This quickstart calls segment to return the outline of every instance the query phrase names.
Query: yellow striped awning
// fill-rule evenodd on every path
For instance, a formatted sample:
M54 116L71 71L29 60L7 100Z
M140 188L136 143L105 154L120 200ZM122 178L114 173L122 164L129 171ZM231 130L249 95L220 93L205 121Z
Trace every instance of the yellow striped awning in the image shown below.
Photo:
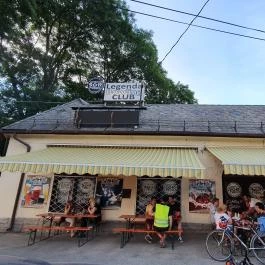
M265 175L265 148L238 147L208 147L207 149L221 161L224 166L224 174L250 175Z
M195 149L175 148L159 148L147 147L145 148L131 147L60 147L49 147L43 150L17 155L4 157L0 159L0 171L40 173L52 173L83 174L88 173L93 175L97 174L106 175L110 174L114 175L159 176L164 177L168 176L177 177L184 176L182 177L201 178L204 176L204 168L198 157Z

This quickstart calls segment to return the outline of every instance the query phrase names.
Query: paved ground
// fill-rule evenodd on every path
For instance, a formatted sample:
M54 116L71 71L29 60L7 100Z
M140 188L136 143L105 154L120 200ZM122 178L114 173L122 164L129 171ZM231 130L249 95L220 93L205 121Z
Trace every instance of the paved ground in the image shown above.
M58 236L38 243L28 248L27 243L28 235L21 233L0 233L0 265L6 264L15 265L21 264L26 265L34 264L39 265L45 265L48 263L54 265L121 265L179 265L222 265L226 263L222 262L216 262L210 259L205 251L204 242L206 234L191 234L185 235L185 241L183 244L177 243L173 251L169 246L164 249L160 248L158 242L150 244L145 242L142 235L137 235L122 249L120 249L120 241L119 235L110 235L102 234L82 247L78 248L76 239L65 235ZM260 265L255 260L255 264Z

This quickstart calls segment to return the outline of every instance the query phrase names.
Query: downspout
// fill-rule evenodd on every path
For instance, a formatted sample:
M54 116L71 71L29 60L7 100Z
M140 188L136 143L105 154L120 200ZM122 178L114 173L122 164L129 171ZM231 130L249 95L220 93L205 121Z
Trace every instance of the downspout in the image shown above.
M25 173L22 173L20 179L18 188L17 192L13 209L11 219L9 228L7 228L7 231L12 231L14 226L16 215L17 210L20 196L22 189L24 181L25 175ZM15 135L12 137L17 141L22 144L26 147L27 152L30 152L31 148L31 146L27 143L20 139Z
M7 138L5 135L1 134L0 135L4 137L5 141L4 146L1 153L0 152L0 156L5 156L7 151L8 146L10 137L8 136ZM0 177L1 175L2 171L1 173L0 171Z
M4 136L2 137L4 137L5 141L1 154L1 156L5 156L7 151L9 141L10 137L9 136L5 136L4 134L0 134ZM0 173L1 175L1 171Z

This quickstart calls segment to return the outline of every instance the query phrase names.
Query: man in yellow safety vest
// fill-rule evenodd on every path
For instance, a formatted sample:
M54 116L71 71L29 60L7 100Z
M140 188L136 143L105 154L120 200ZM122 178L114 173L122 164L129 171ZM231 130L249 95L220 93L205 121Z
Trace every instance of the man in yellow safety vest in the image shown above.
M165 233L169 228L169 206L166 205L167 199L168 198L164 198L160 200L162 201L161 202L156 204L154 219L154 228L157 233L157 234L160 239L160 247L164 248L165 246L166 233Z

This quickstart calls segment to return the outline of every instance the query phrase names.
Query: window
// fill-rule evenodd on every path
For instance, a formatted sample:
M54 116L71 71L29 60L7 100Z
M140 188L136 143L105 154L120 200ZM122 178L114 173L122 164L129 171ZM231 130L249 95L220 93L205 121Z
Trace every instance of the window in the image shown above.
M180 179L172 178L153 178L147 177L149 178L138 178L137 183L137 195L136 210L136 214L142 215L145 214L145 209L151 198L154 197L158 200L159 200L164 196L173 196L176 200L176 201L179 207L181 203L181 181Z
M74 206L74 210L77 212L81 212L88 207L88 199L95 196L96 181L96 177L66 176L59 175L54 177L54 181L53 186L50 203L49 210L51 212L63 212L67 201L72 201Z

